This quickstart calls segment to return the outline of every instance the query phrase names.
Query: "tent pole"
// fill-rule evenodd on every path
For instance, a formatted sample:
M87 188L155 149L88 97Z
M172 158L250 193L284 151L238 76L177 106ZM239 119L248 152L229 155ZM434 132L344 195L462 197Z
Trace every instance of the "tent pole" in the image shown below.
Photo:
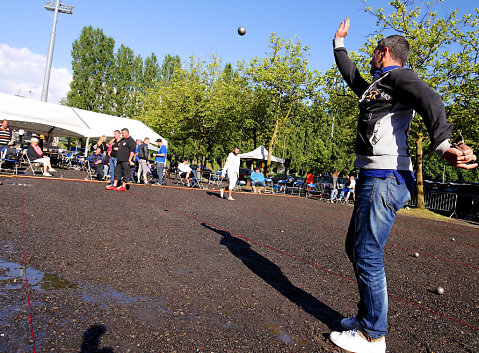
M89 146L89 142L90 138L88 136L86 139L85 149L84 156L86 157L88 154Z

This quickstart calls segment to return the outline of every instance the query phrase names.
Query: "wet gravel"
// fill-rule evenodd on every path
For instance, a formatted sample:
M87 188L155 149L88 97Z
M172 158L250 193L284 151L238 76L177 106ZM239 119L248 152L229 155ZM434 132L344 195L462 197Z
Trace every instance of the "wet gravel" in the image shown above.
M82 182L83 172L60 170L63 180L1 177L0 260L0 352L33 352L23 270L22 219L25 239L29 293L35 349L44 352L342 352L328 341L328 332L338 328L340 317L354 314L358 297L352 269L344 253L343 243L352 207L304 198L236 193L234 202L219 199L217 191L135 185L127 192L106 191L101 182ZM400 215L397 219L388 242L385 258L389 293L389 319L388 352L479 352L479 228L458 220L449 222L420 219ZM445 295L433 294L437 284L445 288ZM416 251L421 255L417 258L411 255Z

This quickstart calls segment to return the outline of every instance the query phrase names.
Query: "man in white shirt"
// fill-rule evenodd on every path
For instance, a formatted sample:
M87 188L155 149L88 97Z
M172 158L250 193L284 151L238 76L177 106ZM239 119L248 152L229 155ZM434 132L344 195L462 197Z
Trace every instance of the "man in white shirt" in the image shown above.
M192 171L191 167L188 164L187 160L184 159L178 166L178 169L180 173L180 177L185 178L186 181L188 186L190 186L190 178Z
M232 152L230 152L227 158L226 162L222 171L221 178L223 179L227 173L229 181L229 185L228 189L229 195L228 200L233 201L232 195L232 191L235 186L239 176L240 158L238 155L239 151L239 147L235 146ZM220 188L220 195L222 199L224 196L224 188Z

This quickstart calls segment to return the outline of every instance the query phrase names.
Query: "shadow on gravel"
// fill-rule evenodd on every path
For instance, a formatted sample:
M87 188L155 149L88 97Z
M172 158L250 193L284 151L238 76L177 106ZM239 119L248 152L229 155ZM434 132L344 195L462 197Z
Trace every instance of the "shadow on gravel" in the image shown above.
M293 285L289 279L283 274L279 266L268 259L252 250L248 243L238 238L233 236L228 232L214 228L202 222L202 226L222 236L220 244L226 246L232 254L242 261L251 271L262 279L289 300L326 325L332 330L342 330L339 324L343 316L305 291Z
M81 347L81 351L78 353L113 353L112 349L108 347L103 348L99 348L100 341L101 337L106 331L106 327L103 325L95 325L88 328L83 335L83 341Z
M221 198L220 193L218 192L213 192L209 191L205 193L209 196L218 197L216 198Z

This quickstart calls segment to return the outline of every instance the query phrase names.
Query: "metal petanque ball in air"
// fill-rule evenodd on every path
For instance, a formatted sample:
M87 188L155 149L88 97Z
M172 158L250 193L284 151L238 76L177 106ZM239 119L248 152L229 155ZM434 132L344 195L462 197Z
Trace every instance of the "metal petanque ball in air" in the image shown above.
M443 287L441 286L437 286L435 290L435 293L439 295L443 295L445 291Z
M240 26L237 31L239 32L237 33L241 36L245 35L246 34L246 30L244 26Z
M451 241L454 242L455 242L455 238L451 238Z
M419 253L418 252L414 252L413 255L416 259L417 258L419 257Z

